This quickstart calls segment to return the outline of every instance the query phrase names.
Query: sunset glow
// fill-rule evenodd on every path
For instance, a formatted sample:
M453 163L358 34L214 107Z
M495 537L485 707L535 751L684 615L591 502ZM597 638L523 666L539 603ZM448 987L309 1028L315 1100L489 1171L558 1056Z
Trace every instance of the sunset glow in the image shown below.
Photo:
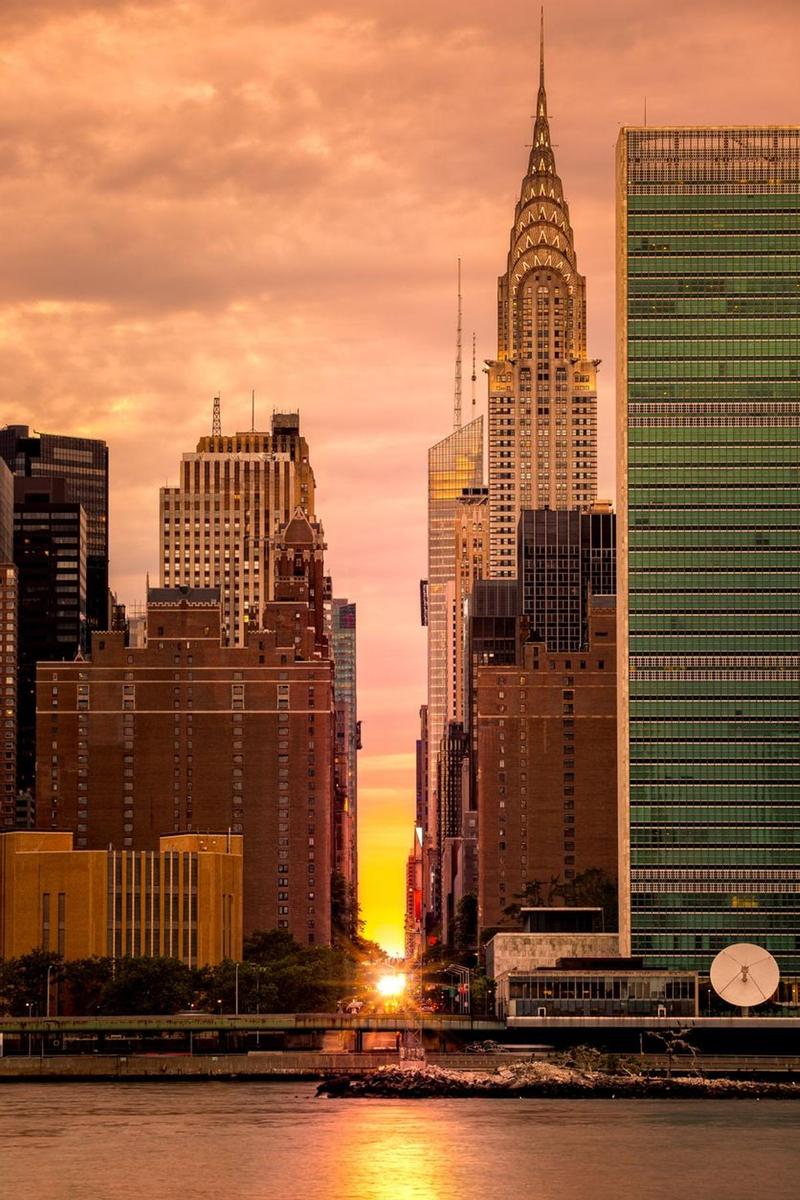
M425 699L425 637L419 625L418 579L425 574L426 453L452 426L456 259L463 258L464 329L477 334L479 413L486 397L480 362L495 352L496 287L527 154L538 64L538 17L531 4L512 0L498 13L483 0L435 3L340 0L336 5L158 0L7 0L0 8L4 69L0 89L4 167L0 191L0 364L6 392L0 420L108 440L111 457L111 583L123 602L143 600L146 573L158 574L158 487L173 478L180 455L210 430L212 395L221 390L224 431L250 428L250 389L256 389L256 423L266 429L274 409L299 409L313 464L336 592L357 602L359 699L364 748L359 757L360 898L368 936L401 953L405 861L412 837L418 707ZM599 496L613 496L613 145L621 124L641 121L645 95L649 120L658 123L768 122L796 112L798 11L795 0L709 0L705 4L569 0L548 11L548 66L553 134L587 281L592 348L602 359L599 377Z

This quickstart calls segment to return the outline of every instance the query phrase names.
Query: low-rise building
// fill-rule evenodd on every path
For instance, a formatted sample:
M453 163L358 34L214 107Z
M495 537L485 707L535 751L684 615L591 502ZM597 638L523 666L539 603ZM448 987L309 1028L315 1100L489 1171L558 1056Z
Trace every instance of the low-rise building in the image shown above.
M498 977L496 989L497 1015L512 1021L519 1018L623 1016L689 1017L698 1015L698 975L691 972L655 972L641 969L641 960L620 960L613 964L599 960L586 959L571 963L559 959L559 967L525 972L513 971Z
M67 959L107 956L173 957L193 967L215 964L226 958L242 958L242 837L229 834L185 833L161 837L158 850L75 850L71 832L13 831L0 834L0 958L14 958L38 949L55 952Z

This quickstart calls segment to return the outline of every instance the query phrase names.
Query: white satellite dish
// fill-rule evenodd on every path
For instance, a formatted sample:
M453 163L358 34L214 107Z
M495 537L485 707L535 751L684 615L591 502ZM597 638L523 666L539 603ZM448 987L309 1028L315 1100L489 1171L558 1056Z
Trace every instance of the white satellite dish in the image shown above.
M710 969L710 981L717 995L732 1005L744 1008L754 1007L770 999L777 989L780 978L778 963L769 952L755 944L739 943L722 950L715 958Z

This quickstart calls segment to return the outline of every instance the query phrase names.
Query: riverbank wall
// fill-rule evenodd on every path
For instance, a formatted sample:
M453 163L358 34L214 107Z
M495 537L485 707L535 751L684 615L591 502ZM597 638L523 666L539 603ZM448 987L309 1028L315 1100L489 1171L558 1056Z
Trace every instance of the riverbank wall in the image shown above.
M322 1079L333 1076L357 1079L374 1074L378 1068L398 1068L398 1055L390 1053L356 1054L266 1051L241 1054L144 1054L112 1055L104 1054L12 1055L0 1058L0 1083L29 1082L132 1081L242 1079ZM674 1057L670 1060L667 1055L647 1055L632 1062L645 1073L747 1079L800 1080L800 1058L792 1056L722 1056ZM527 1056L500 1053L491 1055L427 1054L426 1066L450 1071L489 1074L520 1066ZM411 1062L404 1069L414 1069Z

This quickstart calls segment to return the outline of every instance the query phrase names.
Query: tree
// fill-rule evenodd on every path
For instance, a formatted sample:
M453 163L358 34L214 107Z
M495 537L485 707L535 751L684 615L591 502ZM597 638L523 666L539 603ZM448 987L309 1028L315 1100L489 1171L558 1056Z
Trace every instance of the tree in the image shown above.
M95 957L69 961L65 964L64 977L67 990L66 1001L71 1011L78 1015L94 1015L102 1010L104 992L113 979L114 963L110 957Z
M478 913L477 896L475 892L471 892L464 895L458 902L454 924L454 948L457 954L463 955L472 953L475 949L477 944L478 922Z
M213 967L207 967L198 973L196 1003L207 1011L231 1013L236 1012L237 998L237 973L238 977L238 1009L240 1013L272 1012L276 1010L277 992L267 970L256 963L245 961L238 964L232 960L226 960Z
M274 995L274 1012L304 1011L334 1011L338 1001L352 994L356 980L359 951L351 945L347 947L306 947L299 944L285 930L256 931L245 941L244 959L257 965L261 970L259 977L262 987L271 989L268 994Z
M600 868L589 868L576 876L574 880L556 884L554 894L560 896L568 907L599 907L603 910L605 931L615 931L618 927L618 890L615 880Z
M0 1005L4 1011L16 1016L44 1015L47 1009L48 969L50 969L50 986L54 987L63 974L63 961L61 956L54 952L37 949L25 955L4 962L0 974Z
M540 907L550 905L558 887L558 878L551 878L545 895L545 884L540 880L531 880L527 881L522 892L515 894L511 904L504 908L504 914L515 921L519 921L522 907Z
M194 998L195 980L193 971L177 959L163 958L124 958L117 962L114 976L103 989L99 1008L103 1013L116 1015L145 1014L168 1015L189 1007Z

